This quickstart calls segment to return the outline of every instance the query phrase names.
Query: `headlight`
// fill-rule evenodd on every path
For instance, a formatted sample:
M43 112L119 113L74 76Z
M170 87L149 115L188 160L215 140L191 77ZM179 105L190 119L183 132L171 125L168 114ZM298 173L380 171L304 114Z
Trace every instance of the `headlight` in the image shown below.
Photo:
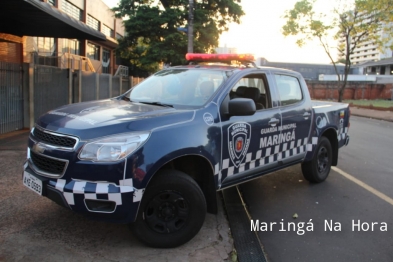
M126 157L140 147L148 138L150 134L149 132L133 132L135 133L123 134L109 137L86 144L83 148L79 155L79 159L83 160L87 160L100 162L117 161L122 159Z

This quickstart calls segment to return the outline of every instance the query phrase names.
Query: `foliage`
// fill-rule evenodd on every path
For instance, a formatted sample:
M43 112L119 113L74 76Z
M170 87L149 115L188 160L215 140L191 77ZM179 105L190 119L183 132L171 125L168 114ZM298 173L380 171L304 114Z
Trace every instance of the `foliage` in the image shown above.
M393 1L389 0L356 0L348 2L343 1L339 1L334 9L330 13L315 13L314 8L317 0L300 0L295 5L293 9L285 11L286 24L282 27L284 36L292 35L301 37L297 40L297 44L301 47L308 41L317 37L321 45L333 64L341 86L339 93L339 101L342 101L342 96L347 83L347 79L351 66L350 56L356 48L365 43L374 43L378 45L381 50L388 48L393 49L393 41L389 40L393 38ZM339 61L345 64L344 75L340 75L335 64ZM337 49L340 57L338 61L332 58L332 49ZM334 48L330 44L330 39L334 39Z
M150 73L156 71L160 63L175 65L184 64L187 51L187 35L178 31L177 28L182 27L187 27L189 3L189 0L121 0L118 7L112 8L117 17L122 17L129 18L124 23L126 34L124 38L119 40L119 46L116 53L121 57L126 59L130 62L132 70L132 74ZM240 0L194 0L194 52L209 53L214 52L214 48L218 45L219 35L223 32L228 30L228 24L232 22L240 23L240 18L244 13L240 5Z

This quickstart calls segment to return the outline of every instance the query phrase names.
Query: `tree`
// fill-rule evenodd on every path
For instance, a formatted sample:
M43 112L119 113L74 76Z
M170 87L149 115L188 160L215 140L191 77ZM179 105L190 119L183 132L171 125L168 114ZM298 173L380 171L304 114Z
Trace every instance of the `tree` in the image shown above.
M290 35L303 37L297 40L297 44L301 47L309 40L317 38L331 61L338 77L339 86L339 93L338 102L342 101L343 96L351 66L350 56L359 45L368 42L377 44L380 50L387 48L393 49L393 1L389 0L355 0L348 3L342 2L337 2L337 6L332 10L330 16L326 13L317 13L313 10L316 0L301 0L296 3L293 9L285 11L286 24L282 27L284 36ZM335 59L333 59L332 45L330 44L333 38L335 47L338 51L339 57L338 61L344 62L344 74L342 75L338 72Z
M124 17L129 18L124 21L126 34L123 39L119 39L119 46L117 50L117 55L130 61L131 68L136 70L132 73L138 72L139 76L157 71L159 63L174 65L184 64L187 51L187 36L176 29L187 26L188 16L188 8L189 0L121 0L118 7L112 8L117 17ZM207 53L213 52L214 48L218 46L219 35L223 32L228 30L228 24L232 22L240 23L240 18L244 13L240 5L240 0L194 0L194 53L202 52Z

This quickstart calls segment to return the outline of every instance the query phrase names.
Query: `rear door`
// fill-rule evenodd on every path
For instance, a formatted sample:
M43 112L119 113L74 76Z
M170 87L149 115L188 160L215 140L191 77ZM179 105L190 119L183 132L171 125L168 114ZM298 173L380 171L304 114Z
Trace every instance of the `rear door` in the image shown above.
M311 103L307 89L302 87L302 83L301 78L294 74L292 75L289 73L275 72L274 77L279 97L279 106L282 119L281 132L279 139L279 141L282 145L282 162L285 164L301 159L305 157L309 134L311 128L312 110Z

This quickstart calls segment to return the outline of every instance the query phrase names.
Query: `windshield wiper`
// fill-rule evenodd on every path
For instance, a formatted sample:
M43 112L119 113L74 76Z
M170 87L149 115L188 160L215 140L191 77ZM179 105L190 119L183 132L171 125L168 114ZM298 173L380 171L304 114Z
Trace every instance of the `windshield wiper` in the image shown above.
M131 102L130 98L126 96L123 96L122 98L123 100Z
M156 105L165 107L169 107L173 108L173 105L169 104L162 103L157 101L152 102L144 101L137 101L140 103L152 105Z

